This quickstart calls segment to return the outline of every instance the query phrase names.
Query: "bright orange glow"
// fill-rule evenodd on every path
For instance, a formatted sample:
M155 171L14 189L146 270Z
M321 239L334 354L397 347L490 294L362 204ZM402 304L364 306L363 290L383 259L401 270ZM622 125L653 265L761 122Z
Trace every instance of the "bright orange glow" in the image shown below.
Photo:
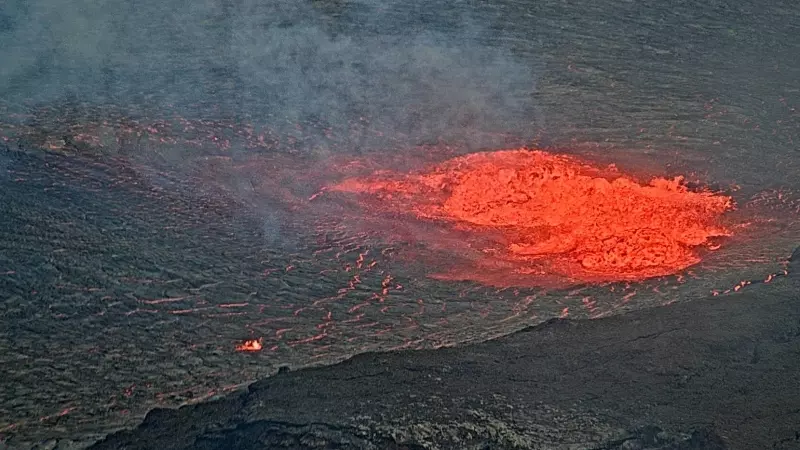
M333 187L333 191L365 194L365 204L372 209L409 212L423 219L447 223L460 230L500 232L501 249L484 249L483 253L492 253L500 260L526 264L513 264L515 273L537 275L554 274L574 280L590 281L639 279L675 273L700 261L698 249L702 247L709 251L720 247L714 238L731 235L730 231L718 223L720 215L733 208L731 198L709 192L692 192L684 184L681 176L673 179L655 178L646 186L621 174L613 167L598 169L570 157L521 149L493 152L477 153L455 158L416 173L404 174L382 171L369 177L347 179Z
M262 345L262 339L255 339L251 340L247 340L242 343L237 345L236 348L237 351L259 351L263 348Z

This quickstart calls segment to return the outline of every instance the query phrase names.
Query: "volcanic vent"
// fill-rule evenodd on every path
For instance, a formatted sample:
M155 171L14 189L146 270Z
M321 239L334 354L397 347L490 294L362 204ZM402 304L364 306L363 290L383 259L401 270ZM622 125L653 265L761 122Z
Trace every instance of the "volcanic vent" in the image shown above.
M702 250L716 250L718 238L732 234L719 222L723 213L733 208L732 198L710 192L689 190L680 176L673 179L655 178L646 185L619 173L614 167L597 168L571 157L532 150L520 149L478 153L457 157L415 173L377 172L370 176L346 179L334 187L334 191L359 194L365 208L377 211L411 214L475 236L488 233L494 236L492 244L479 249L484 258L477 263L485 269L498 267L541 280L559 278L563 281L611 281L630 280L672 274L699 262ZM450 278L474 278L461 273Z

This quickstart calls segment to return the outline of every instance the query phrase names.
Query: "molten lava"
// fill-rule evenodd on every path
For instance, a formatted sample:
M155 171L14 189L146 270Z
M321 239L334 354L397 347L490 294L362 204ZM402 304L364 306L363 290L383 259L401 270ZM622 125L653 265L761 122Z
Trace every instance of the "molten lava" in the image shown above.
M412 213L421 218L445 223L460 230L468 229L472 233L491 232L500 234L501 250L481 249L484 254L492 253L519 274L544 275L550 273L573 280L604 281L639 279L676 273L700 261L698 248L717 249L714 239L732 234L718 222L721 215L732 208L732 198L708 192L692 192L684 185L682 176L672 179L655 178L645 186L611 168L602 170L566 156L522 149L472 154L452 159L417 173L404 174L382 171L365 178L350 178L333 187L333 191L363 194L367 207L381 211Z
M236 350L243 352L252 352L259 351L263 348L262 339L254 339L250 340L246 340L241 343L236 345Z

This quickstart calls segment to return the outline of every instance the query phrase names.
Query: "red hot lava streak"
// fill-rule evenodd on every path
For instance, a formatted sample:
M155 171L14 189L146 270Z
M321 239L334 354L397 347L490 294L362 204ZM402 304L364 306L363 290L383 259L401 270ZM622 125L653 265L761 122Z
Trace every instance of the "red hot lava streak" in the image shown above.
M571 157L522 149L471 154L451 159L420 172L405 174L381 171L364 178L349 178L333 187L334 191L361 194L366 207L385 211L411 213L422 219L436 221L461 230L499 232L500 251L484 249L482 253L491 254L519 274L540 275L555 275L574 281L613 281L639 279L676 273L700 261L698 248L716 249L715 238L732 234L719 221L721 214L733 208L732 198L710 192L692 192L684 185L682 176L674 179L655 178L646 186L612 169L598 169Z

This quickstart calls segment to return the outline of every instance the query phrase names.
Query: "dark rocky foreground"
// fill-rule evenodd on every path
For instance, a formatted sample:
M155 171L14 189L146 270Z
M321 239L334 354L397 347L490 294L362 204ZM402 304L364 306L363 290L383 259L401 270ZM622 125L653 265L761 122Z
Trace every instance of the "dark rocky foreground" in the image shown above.
M800 248L789 265L789 275L767 284L755 284L739 293L590 321L554 320L490 342L444 350L365 354L334 366L279 373L223 400L171 410L153 410L138 428L113 434L95 445L94 449L174 449L293 448L297 449L424 448L480 449L503 448L633 449L800 449Z

